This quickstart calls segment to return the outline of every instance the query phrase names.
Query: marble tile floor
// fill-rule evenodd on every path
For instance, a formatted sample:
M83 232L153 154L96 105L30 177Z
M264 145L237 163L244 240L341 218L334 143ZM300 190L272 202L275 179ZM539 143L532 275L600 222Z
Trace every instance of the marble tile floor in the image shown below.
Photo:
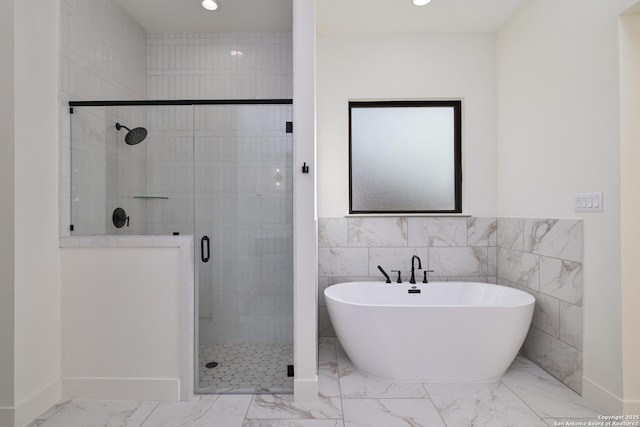
M200 344L199 352L198 393L293 393L293 377L287 377L287 365L293 364L293 344L273 344L245 343L206 343ZM207 368L207 363L215 361L219 364L215 367Z
M590 408L577 394L524 357L518 356L501 381L482 384L433 384L385 382L366 376L355 369L335 338L321 338L319 344L319 400L315 403L294 403L292 395L265 394L245 395L198 395L189 402L73 401L62 402L34 421L29 427L84 427L99 426L154 427L209 426L232 427L363 427L428 426L451 427L537 426L544 427L561 425L562 421L586 422L597 420L598 413Z

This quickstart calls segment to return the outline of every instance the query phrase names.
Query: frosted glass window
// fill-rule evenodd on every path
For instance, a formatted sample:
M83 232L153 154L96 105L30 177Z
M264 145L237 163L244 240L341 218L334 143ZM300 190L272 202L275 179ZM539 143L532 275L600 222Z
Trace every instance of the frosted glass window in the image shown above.
M461 101L353 101L349 103L350 109L350 213L461 213Z

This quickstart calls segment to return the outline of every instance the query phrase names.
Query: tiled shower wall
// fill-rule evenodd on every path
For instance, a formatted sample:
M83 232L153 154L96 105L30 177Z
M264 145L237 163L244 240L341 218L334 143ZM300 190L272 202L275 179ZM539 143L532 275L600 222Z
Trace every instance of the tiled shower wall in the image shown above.
M122 100L146 98L146 32L126 14L118 4L111 0L60 0L60 56L59 60L60 92L59 134L60 140L60 236L69 236L71 196L71 160L70 156L71 132L68 102L72 100ZM77 211L82 216L77 223L86 225L85 234L104 234L108 225L108 216L112 210L106 207L108 194L106 165L114 155L113 144L117 137L115 129L107 129L107 122L131 120L140 123L142 116L107 117L106 112L94 109L74 135L83 140L83 147L80 151L82 163L76 162L74 168L74 182L81 183L81 187L75 189L74 198L86 205L87 209ZM144 177L141 171L135 179L138 183Z
M146 32L113 0L61 0L61 35L60 80L62 93L75 100L103 100L146 99Z
M196 220L196 238L206 235L212 236L212 260L199 269L200 342L226 341L291 342L293 326L292 261L292 212L291 135L285 134L285 121L291 121L291 107L287 105L197 106L194 110L196 164L194 193L197 201L195 213L189 206L165 217L149 217L152 232L180 231L179 224ZM273 99L293 98L292 33L158 33L147 36L147 99ZM160 140L167 151L154 153L153 170L148 179L150 183L167 183L174 186L181 182L179 170L188 163L172 161L171 133L165 133Z
M582 371L582 220L572 220L476 217L341 217L319 219L319 284L319 336L335 336L328 314L323 292L326 287L339 282L365 280L385 280L376 268L380 265L395 279L389 270L402 270L403 283L408 281L412 255L417 254L422 260L422 266L435 271L429 277L435 281L475 281L504 284L527 291L537 298L531 327L522 350L525 355L576 391L581 392ZM422 282L422 276L417 276L415 281Z
M199 275L200 339L202 343L213 342L292 343L293 332L293 221L292 136L285 131L285 122L291 120L291 105L244 105L240 106L197 106L195 110L196 136L195 142L196 156L196 239L207 234L211 239L211 260L207 263L200 263Z
M148 70L147 91L149 99L239 99L292 98L293 86L292 33L158 33L147 35L147 58Z
M291 120L291 106L203 106L76 108L74 142L79 138L73 172L76 234L193 234L193 216L199 219L197 234L215 235L218 245L211 248L214 267L201 272L200 298L217 303L203 306L202 336L221 337L211 326L214 312L223 332L232 331L235 340L291 341L292 334L292 227L291 158L291 135L285 135L285 122ZM61 40L61 159L61 236L69 236L71 169L68 100L292 98L292 33L165 33L148 35L112 0L63 0L61 6L62 33ZM123 142L124 132L115 131L116 120L132 127L145 126L150 134L142 144L127 147ZM131 226L117 230L111 225L110 214L116 206L124 207L131 216ZM159 199L133 199L137 196L163 196ZM194 180L194 151L199 161ZM229 262L228 256L239 255L241 261ZM194 214L194 193L197 199L198 215Z
M60 38L60 185L60 236L69 236L71 196L70 119L68 100L218 99L292 98L292 33L162 33L149 35L112 0L62 0L60 6L61 33ZM176 224L167 224L175 218L158 217L152 206L163 202L130 200L132 195L152 192L158 182L182 182L172 178L178 166L175 161L166 168L156 160L167 157L155 147L147 154L143 147L131 148L118 159L130 163L145 163L145 155L155 161L150 170L137 166L123 165L126 172L107 170L109 162L115 158L112 145L125 136L110 129L117 120L130 126L144 126L150 130L149 140L154 136L163 141L175 140L177 145L183 145L183 138L172 131L161 135L150 124L157 115L155 110L148 113L141 107L135 113L121 115L93 110L89 119L76 133L83 141L79 159L75 162L73 183L82 183L74 192L74 199L87 208L74 209L76 230L81 234L135 234L156 233L165 226L170 226L171 230L185 232ZM149 217L152 224L148 230L135 221L129 228L118 230L110 226L111 205L121 205L137 219ZM128 177L115 183L111 182L109 172L114 177ZM120 200L113 194L124 194L127 206ZM149 181L149 189L140 188L143 181ZM174 147L167 145L167 153L176 151ZM179 214L184 210L172 209Z
M151 199L140 201L146 205L145 229L144 234L161 235L169 235L176 233L193 235L194 201L194 131L193 127L194 111L193 106L177 106L159 106L137 107L147 111L149 133L147 139L139 145L146 151L146 187L141 194L164 197L167 199Z
M145 125L146 117L143 110L138 110L133 107L74 107L72 127L73 149L70 160L73 167L71 171L71 222L74 226L73 235L136 234L144 234L144 220L147 206L139 200L133 199L134 195L146 193L146 150L143 145L129 146L124 141L125 131L117 131L114 123ZM131 219L129 226L118 229L113 224L111 218L113 211L118 207L123 208ZM68 234L68 217L65 229Z

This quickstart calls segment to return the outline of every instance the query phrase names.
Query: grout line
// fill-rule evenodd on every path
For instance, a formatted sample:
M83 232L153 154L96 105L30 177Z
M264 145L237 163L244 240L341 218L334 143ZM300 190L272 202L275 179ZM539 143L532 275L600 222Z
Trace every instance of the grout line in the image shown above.
M336 360L336 368L337 372L338 382L339 397L342 403L343 397L341 382L341 371L340 364L338 356L338 345L340 345L337 336L334 339L334 349ZM344 422L344 406L342 407L343 411L343 424Z
M140 427L143 427L146 422L149 418L155 411L159 406L160 404L159 400L154 407L140 424Z
M583 265L584 261L577 261L550 255L543 254L517 249L516 249L509 247L505 247L497 245L493 246L486 246L489 247L496 247L499 251L500 249L505 250L522 253L527 254L528 254L540 257L544 257L553 259L557 260L570 262Z
M427 389L426 384L427 383L422 383L423 388L427 394L427 395L429 398L429 400L432 404L437 413L445 426L447 426L447 424L441 412L433 401Z
M256 396L255 392L254 394L251 395L251 398L248 405L243 418L243 422L242 425L244 425L248 420L247 416Z
M517 393L513 390L505 383L501 380L500 379L500 383L504 385L508 390L512 392L517 399L519 400L528 408L541 420L543 420L542 416L533 408Z

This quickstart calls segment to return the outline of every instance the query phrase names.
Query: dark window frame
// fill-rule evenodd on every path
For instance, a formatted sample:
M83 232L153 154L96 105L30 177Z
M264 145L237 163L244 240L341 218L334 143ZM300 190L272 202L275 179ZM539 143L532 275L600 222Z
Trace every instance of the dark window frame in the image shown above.
M405 100L399 101L395 100L391 101L378 100L374 101L349 101L349 214L458 214L462 213L462 100L450 99L452 100ZM404 108L408 107L412 108L419 107L453 107L454 120L454 208L449 210L405 210L401 209L389 210L353 210L353 187L352 166L353 162L352 143L352 110L355 108Z

